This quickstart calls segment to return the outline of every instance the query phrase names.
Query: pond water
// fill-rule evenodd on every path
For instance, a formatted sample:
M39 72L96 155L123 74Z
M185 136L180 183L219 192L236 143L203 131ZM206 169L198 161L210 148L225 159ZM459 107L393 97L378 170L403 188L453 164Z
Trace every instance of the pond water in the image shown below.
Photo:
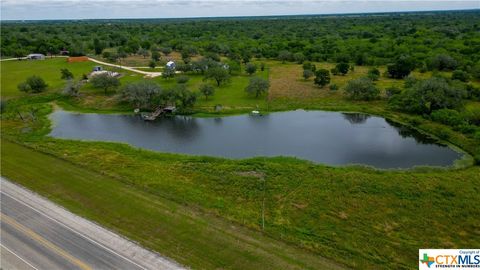
M82 114L57 110L51 116L53 126L50 136L61 138L102 141L124 142L142 148L166 152L234 158L245 158L257 156L289 156L321 163L333 165L360 164L370 165L379 168L408 168L419 165L442 166L451 165L463 155L446 146L439 144L434 140L409 128L378 117L361 114L319 111L306 111L302 110L272 113L264 116L242 115L217 118L201 118L185 116L178 116L159 119L153 122L144 122L140 116L128 115Z

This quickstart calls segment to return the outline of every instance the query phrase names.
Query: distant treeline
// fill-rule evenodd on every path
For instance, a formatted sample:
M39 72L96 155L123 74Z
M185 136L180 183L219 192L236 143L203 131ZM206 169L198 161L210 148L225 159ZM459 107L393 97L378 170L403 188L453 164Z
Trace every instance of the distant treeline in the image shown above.
M139 50L169 49L180 52L185 58L197 54L215 54L227 56L232 59L247 60L253 57L264 58L280 58L287 61L305 60L314 61L348 62L358 65L381 65L390 63L402 55L407 55L413 58L417 68L430 68L434 58L439 55L447 55L455 60L457 67L467 71L478 63L480 56L480 10L469 11L363 15L349 16L296 16L210 19L132 20L98 20L27 22L2 22L1 57L22 56L31 53L57 54L61 50L68 50L72 55L93 54L101 54L104 49L111 48L130 54L138 53Z

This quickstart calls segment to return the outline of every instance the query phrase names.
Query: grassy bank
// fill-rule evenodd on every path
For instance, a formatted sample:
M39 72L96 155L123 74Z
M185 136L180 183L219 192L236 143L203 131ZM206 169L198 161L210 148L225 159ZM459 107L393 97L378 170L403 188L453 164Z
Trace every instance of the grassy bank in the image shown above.
M229 223L211 215L207 215L197 210L148 193L137 187L66 161L2 139L2 175L45 196L51 200L86 218L96 221L140 243L146 247L159 251L183 264L196 268L205 269L228 267L234 269L313 269L319 267L331 269L342 269L344 268L301 249L292 247L263 235Z

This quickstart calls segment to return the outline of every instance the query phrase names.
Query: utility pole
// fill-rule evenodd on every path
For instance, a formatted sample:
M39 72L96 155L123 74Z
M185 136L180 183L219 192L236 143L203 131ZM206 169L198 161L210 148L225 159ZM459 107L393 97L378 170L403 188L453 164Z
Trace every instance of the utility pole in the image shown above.
M264 231L265 227L265 203L266 185L266 179L265 175L262 176L263 184L263 192L262 209L262 231Z

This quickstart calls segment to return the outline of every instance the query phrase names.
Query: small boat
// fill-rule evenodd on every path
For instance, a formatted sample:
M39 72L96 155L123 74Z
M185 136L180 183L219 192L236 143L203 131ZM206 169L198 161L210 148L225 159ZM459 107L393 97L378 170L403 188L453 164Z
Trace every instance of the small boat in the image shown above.
M251 114L254 115L260 115L261 114L260 111L256 110L251 111Z

